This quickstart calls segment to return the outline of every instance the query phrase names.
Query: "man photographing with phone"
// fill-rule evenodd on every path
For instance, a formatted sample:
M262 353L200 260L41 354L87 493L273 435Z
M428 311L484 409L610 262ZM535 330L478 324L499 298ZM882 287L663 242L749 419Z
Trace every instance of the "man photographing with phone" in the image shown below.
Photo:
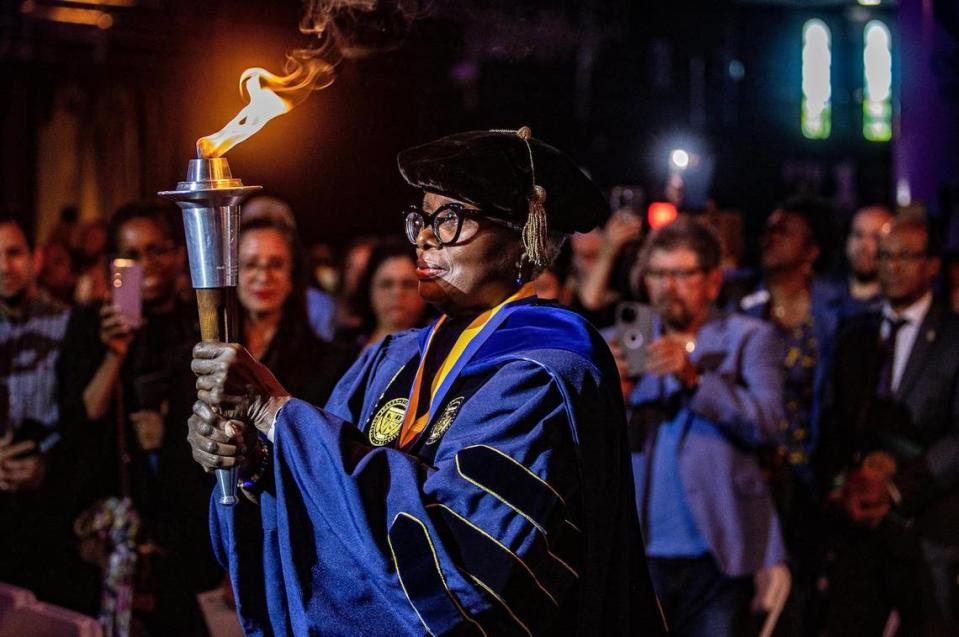
M637 265L655 312L652 340L646 351L645 366L627 400L631 410L630 435L637 504L653 581L671 628L677 636L721 636L733 634L737 619L748 606L755 576L774 567L780 580L788 581L785 550L775 509L753 450L757 444L776 439L782 414L781 344L770 327L752 318L725 314L712 307L722 283L719 240L712 229L686 216L651 234ZM755 607L770 607L756 599Z

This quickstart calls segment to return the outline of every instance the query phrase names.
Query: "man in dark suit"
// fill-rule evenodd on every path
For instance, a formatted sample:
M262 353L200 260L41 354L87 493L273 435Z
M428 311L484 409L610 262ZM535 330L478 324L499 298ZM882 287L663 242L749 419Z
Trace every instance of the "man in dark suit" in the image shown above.
M959 317L932 299L931 286L940 266L924 221L902 220L893 223L881 238L879 257L884 304L881 311L852 322L839 338L833 382L828 400L827 442L822 449L824 466L831 467L832 497L848 521L833 566L831 585L832 604L828 620L830 635L878 635L898 624L898 635L959 635L957 574L959 570Z

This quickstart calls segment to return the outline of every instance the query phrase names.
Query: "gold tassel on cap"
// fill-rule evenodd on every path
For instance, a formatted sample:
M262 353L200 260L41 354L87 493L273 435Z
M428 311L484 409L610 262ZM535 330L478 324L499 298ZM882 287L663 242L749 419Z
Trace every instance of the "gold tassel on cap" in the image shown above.
M531 190L527 196L528 206L528 218L522 232L523 244L527 261L538 267L545 267L549 264L548 231L546 211L544 205L547 196L546 189L536 183L533 155L529 141L532 137L532 132L529 126L523 126L516 130L492 130L492 132L516 134L525 143L529 154L531 178Z
M544 203L546 198L546 191L542 186L534 185L533 192L528 196L529 215L523 230L523 242L527 257L530 262L539 267L544 267L549 264L548 245L547 240L548 236L547 219Z

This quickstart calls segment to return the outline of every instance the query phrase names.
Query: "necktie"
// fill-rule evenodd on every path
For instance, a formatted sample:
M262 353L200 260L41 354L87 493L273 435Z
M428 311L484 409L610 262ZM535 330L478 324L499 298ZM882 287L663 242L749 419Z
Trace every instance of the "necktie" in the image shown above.
M900 329L909 322L907 319L899 318L894 319L887 317L883 320L888 327L888 333L886 337L882 342L880 346L880 356L882 363L880 369L879 380L877 388L877 396L887 398L892 395L892 384L895 364L897 335Z

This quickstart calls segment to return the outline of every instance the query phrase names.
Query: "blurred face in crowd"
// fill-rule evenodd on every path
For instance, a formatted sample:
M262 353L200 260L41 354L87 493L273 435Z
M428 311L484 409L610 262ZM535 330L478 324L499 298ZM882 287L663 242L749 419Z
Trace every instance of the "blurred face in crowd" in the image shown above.
M811 228L802 216L785 210L779 209L772 213L766 223L761 242L761 264L764 270L774 272L812 266L819 254L819 250L814 241Z
M916 302L930 290L934 278L938 273L940 266L940 259L927 255L928 239L927 231L920 226L901 225L893 227L881 236L879 250L879 277L883 294L893 308L899 310L904 309Z
M11 305L19 303L33 287L37 263L36 264L23 231L14 223L0 223L0 301Z
M581 274L587 271L596 261L602 248L603 240L603 235L601 229L596 229L587 233L575 233L571 235L570 240L573 258L573 267L576 272Z
M366 271L367 266L373 247L372 241L364 241L353 246L347 254L344 264L344 270L341 277L342 285L341 293L345 296L349 296L356 292L359 283Z
M325 244L316 244L311 248L310 255L314 283L319 286L321 290L330 294L335 294L338 286L340 275L331 250L329 246Z
M166 233L163 227L154 220L147 218L134 218L120 226L117 237L117 257L134 260L143 266L143 278L141 287L143 302L148 305L162 304L172 299L176 292L176 281L182 265L182 251Z
M249 314L262 317L279 313L293 289L292 272L293 261L289 246L282 233L273 228L258 228L242 232L238 249L239 263L238 298L242 306Z
M947 270L946 275L949 293L950 306L954 312L959 312L959 262L955 262L950 264Z
M549 300L559 300L562 293L562 283L554 270L546 270L535 279L536 293L539 298Z
M864 283L874 281L878 275L878 254L880 235L883 229L892 219L891 213L883 207L873 206L858 210L853 220L845 245L846 254L853 276L858 280Z
M379 328L393 332L408 329L417 325L425 309L425 303L418 291L419 282L417 276L416 265L411 258L399 256L383 260L371 278L371 303Z
M47 244L43 250L43 267L40 273L41 284L49 288L70 288L75 282L75 276L73 275L71 255L67 246L61 243L55 242Z
M107 231L106 224L101 221L94 221L81 224L77 230L74 239L75 245L79 251L88 261L102 256L106 249L107 239Z
M671 249L653 249L649 255L643 273L650 300L666 327L673 331L682 332L696 331L708 316L711 304L718 296L723 276L718 269L707 271L702 268L697 253L690 248L678 247Z
M441 245L430 224L426 224L417 235L417 275L419 279L419 292L422 297L445 313L453 315L463 315L478 312L494 306L506 298L514 289L521 246L519 234L483 217L465 216L458 240L453 245ZM425 193L422 206L424 212L431 213L447 203L458 203L468 210L476 210L475 206L433 193Z

